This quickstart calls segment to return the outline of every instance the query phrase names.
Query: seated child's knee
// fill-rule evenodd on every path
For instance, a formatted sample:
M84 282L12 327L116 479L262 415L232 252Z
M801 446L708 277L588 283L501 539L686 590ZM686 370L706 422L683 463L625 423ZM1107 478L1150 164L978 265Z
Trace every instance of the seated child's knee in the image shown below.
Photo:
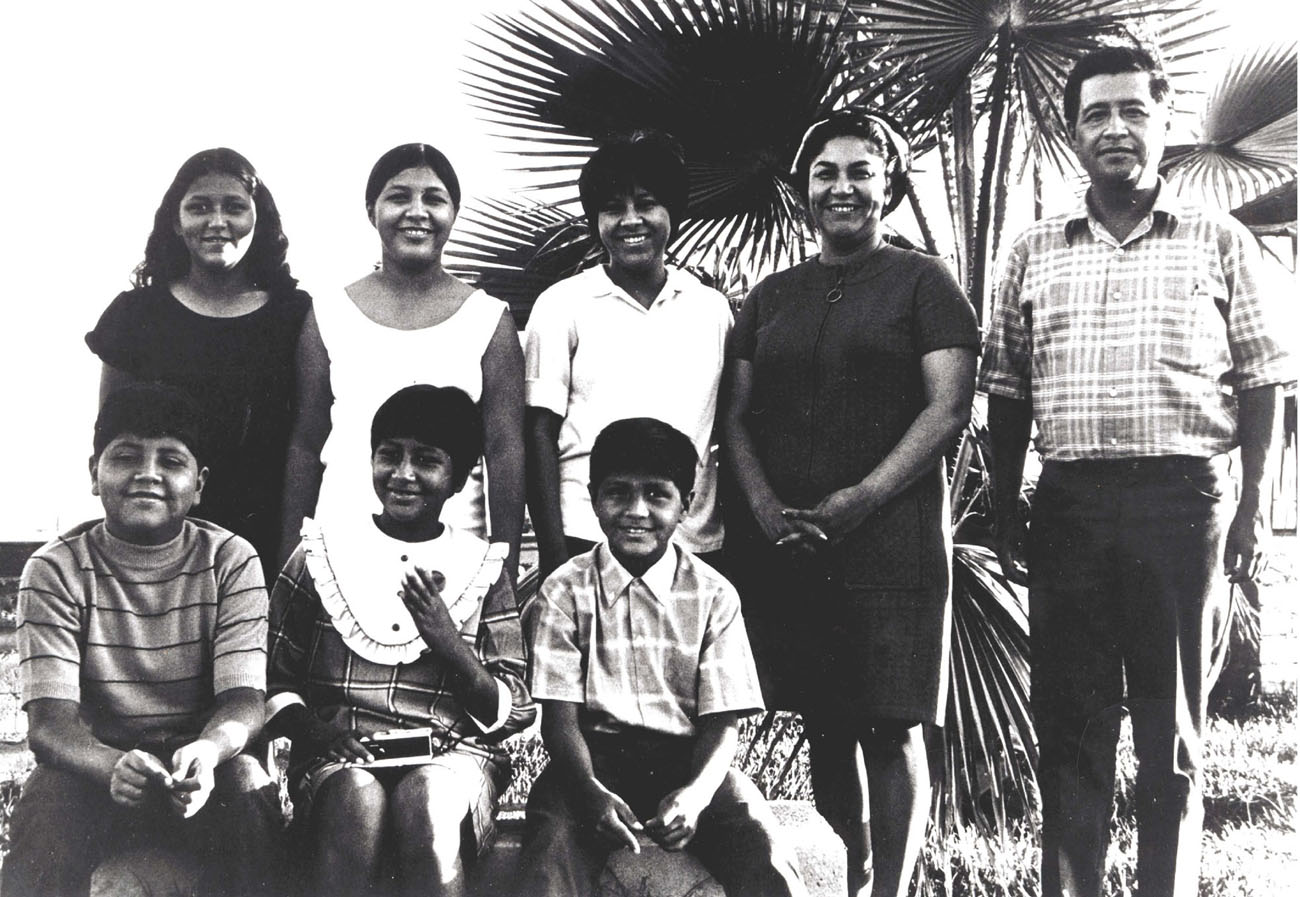
M248 754L239 754L219 765L214 774L214 788L233 794L239 794L257 791L265 787L274 785L274 781L259 760Z
M343 815L368 819L381 818L387 803L387 798L383 787L373 775L365 770L353 768L343 768L331 774L320 787L314 801L313 814Z

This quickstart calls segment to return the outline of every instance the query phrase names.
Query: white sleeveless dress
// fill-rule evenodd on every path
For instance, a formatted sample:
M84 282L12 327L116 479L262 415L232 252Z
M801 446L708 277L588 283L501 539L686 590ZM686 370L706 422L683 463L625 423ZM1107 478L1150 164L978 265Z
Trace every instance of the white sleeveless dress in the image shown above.
M321 454L325 468L314 519L323 522L360 518L382 510L371 481L370 429L373 416L383 402L399 389L416 384L460 387L476 402L481 402L483 384L481 362L507 304L480 290L473 292L450 318L434 326L413 330L398 330L371 321L341 289L335 296L318 297L314 305L321 336L330 359L330 383L334 398L331 410L331 431ZM464 488L446 503L440 519L448 525L487 539L486 488L483 465L480 459Z

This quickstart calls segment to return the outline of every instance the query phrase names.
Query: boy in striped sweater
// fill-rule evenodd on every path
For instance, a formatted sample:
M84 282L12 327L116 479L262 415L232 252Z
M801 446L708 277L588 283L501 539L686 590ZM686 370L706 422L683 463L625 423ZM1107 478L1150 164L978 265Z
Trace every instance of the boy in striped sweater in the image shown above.
M92 490L102 501L105 518L80 525L41 548L24 568L18 599L20 670L30 743L38 762L13 816L11 851L4 865L3 895L84 895L100 862L138 847L167 851L201 893L257 894L266 889L280 822L275 786L257 760L241 751L263 726L268 599L257 557L249 543L223 528L185 516L199 501L208 471L201 465L201 415L188 396L169 388L134 384L108 396L96 422L90 469Z

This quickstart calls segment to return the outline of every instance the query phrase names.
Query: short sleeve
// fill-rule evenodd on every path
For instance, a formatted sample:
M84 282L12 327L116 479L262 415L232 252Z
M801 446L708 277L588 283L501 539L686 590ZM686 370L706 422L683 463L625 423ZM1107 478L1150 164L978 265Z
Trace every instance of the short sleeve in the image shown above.
M723 712L733 712L743 715L764 710L755 664L741 611L739 599L734 587L722 580L717 585L717 593L710 609L706 629L701 646L697 692L697 716Z
M216 551L218 604L213 650L213 690L215 695L239 686L265 691L266 677L268 596L259 559L251 545L242 538L232 534Z
M917 351L922 354L942 349L960 347L979 351L979 331L973 307L946 264L934 257L922 255L923 268L917 280L915 302L915 327Z
M586 692L583 672L587 666L579 641L576 603L565 581L551 577L532 600L525 605L522 622L530 656L528 679L529 690L535 700L555 700L577 703L586 703Z
M19 664L23 706L35 699L51 698L81 702L80 681L81 655L79 641L84 600L79 594L75 555L65 546L60 545L40 552L28 560L21 577L17 599Z
M752 361L756 350L760 298L764 285L760 282L746 297L742 303L728 338L726 355L730 359Z
M563 417L567 414L572 370L572 355L576 345L576 332L572 301L568 301L567 282L562 282L545 291L537 300L530 315L525 337L525 401L528 406L547 409Z
M93 329L85 335L85 342L89 349L105 363L123 371L141 376L142 359L141 352L152 326L146 307L145 291L134 290L119 294L104 311Z
M1020 300L1021 290L1027 262L1027 247L1023 238L1015 243L1008 255L993 307L979 375L979 387L990 395L1009 399L1028 400L1030 393L1031 355L1030 334L1024 318Z
M1236 391L1295 381L1295 373L1292 355L1283 341L1292 338L1295 322L1286 318L1282 302L1286 289L1272 270L1274 266L1265 264L1254 236L1234 219L1226 216L1219 235L1220 260L1229 295L1227 318L1227 336L1233 363L1230 381Z

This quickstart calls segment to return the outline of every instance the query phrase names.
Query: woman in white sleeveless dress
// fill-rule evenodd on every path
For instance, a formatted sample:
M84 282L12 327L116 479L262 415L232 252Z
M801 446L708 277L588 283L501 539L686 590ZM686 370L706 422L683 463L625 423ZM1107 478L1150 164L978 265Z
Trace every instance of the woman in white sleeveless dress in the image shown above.
M444 154L427 144L404 144L384 154L372 168L365 194L368 215L382 242L381 267L333 296L322 296L304 324L297 354L298 386L295 423L287 462L281 559L297 544L303 518L313 513L321 521L338 514L351 516L377 502L365 487L370 462L369 423L374 408L399 388L417 383L459 387L480 405L484 431L484 457L465 488L446 507L443 518L456 527L511 545L506 567L513 582L517 566L524 505L523 362L518 336L506 304L468 286L442 268L442 252L460 207L460 184Z

